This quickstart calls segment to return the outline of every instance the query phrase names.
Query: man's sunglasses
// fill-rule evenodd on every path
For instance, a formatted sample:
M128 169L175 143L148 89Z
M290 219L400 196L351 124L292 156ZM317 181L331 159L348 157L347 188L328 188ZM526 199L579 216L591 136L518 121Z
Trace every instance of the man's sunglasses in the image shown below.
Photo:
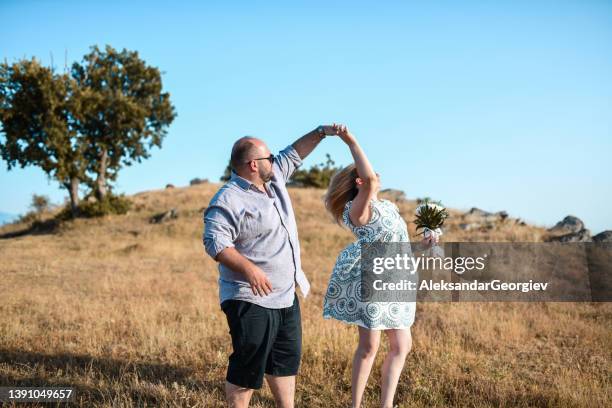
M269 160L270 164L273 164L275 159L275 158L274 154L270 154L270 156L261 158L252 159L247 162L244 163L246 164L251 162L249 161L256 160Z

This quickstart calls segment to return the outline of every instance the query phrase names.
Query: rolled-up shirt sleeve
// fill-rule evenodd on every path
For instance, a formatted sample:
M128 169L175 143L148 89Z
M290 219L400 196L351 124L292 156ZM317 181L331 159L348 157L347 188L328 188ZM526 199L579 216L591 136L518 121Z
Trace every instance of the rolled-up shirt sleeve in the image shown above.
M227 247L234 247L234 242L237 237L236 219L230 210L223 206L215 204L211 204L204 212L203 216L204 224L203 243L206 251L213 259L217 260L217 255Z
M297 152L293 146L289 145L284 149L277 154L275 158L274 167L277 172L284 181L286 183L297 168L302 164L302 160Z

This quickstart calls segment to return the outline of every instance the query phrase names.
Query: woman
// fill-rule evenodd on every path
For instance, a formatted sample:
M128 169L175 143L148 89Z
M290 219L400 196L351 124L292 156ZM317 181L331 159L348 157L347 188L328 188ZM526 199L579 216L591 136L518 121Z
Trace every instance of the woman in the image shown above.
M405 360L412 344L410 328L414 321L416 302L373 302L361 301L358 287L361 276L360 263L360 243L376 241L391 242L409 242L406 224L400 215L397 206L388 200L381 200L377 198L380 182L379 175L375 173L356 139L345 126L334 124L334 128L339 137L348 145L355 162L336 173L332 179L325 198L325 206L339 225L343 224L353 232L357 240L342 250L338 257L331 276L325 297L323 314L324 318L332 318L358 326L359 342L353 358L352 381L352 395L353 407L360 407L367 381L380 343L381 331L385 332L391 346L382 366L381 407L392 407L394 395ZM427 245L431 243L431 239L423 242Z

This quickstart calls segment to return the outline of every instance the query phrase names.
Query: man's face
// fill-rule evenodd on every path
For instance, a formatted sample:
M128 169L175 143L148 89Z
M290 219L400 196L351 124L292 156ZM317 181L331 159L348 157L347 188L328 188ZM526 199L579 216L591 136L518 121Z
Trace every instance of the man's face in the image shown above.
M268 160L257 160L257 167L259 176L263 181L264 183L270 181L273 175L272 163ZM263 158L264 157L269 157L271 153L267 146L264 144L259 147L259 157Z

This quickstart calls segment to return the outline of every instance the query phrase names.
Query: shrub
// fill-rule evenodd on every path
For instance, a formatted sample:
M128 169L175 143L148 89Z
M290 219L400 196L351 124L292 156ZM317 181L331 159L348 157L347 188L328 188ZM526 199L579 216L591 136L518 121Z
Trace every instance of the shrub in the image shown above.
M335 167L335 163L331 158L329 154L326 154L327 159L325 163L316 164L310 167L310 169L306 170L299 169L294 172L288 184L289 186L300 187L328 188L331 178L341 167Z
M29 224L33 222L40 221L42 214L50 210L50 200L48 196L42 195L33 194L31 203L29 207L31 210L22 215L18 216L17 222Z
M123 194L119 195L107 194L101 201L95 200L94 201L86 200L81 201L78 206L78 216L81 217L90 218L113 214L126 214L132 207L132 202ZM56 217L57 219L64 220L72 218L70 206L68 204Z
M39 215L37 212L33 211L28 211L28 212L24 214L19 216L15 222L29 224L39 219Z
M195 178L190 181L190 185L195 185L208 183L209 181L207 178L203 179L197 178Z
M32 197L32 201L30 206L35 212L39 214L49 210L50 204L50 200L48 196L42 195L33 194Z
M418 205L422 204L427 203L435 204L439 206L443 206L440 200L434 200L427 196L426 197L420 198L416 198L416 204Z
M231 160L230 160L227 165L222 176L220 177L220 181L225 182L229 181L231 177L231 170L232 172L231 165Z

